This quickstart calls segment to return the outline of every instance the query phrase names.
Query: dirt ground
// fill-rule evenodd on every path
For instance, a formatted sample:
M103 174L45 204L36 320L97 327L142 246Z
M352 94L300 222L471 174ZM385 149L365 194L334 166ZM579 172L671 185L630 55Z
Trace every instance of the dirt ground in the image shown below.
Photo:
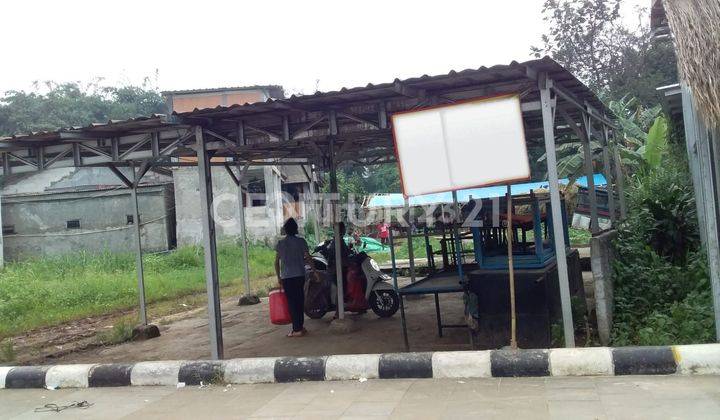
M380 319L371 311L362 315L349 315L359 328L355 332L340 335L331 333L329 329L332 313L319 320L306 319L306 327L310 332L306 337L288 339L285 335L290 326L278 326L270 324L267 298L263 299L260 304L251 306L237 306L237 301L234 297L223 302L222 306L225 358L234 358L268 356L306 356L340 354L400 352L404 350L399 310L392 318ZM91 348L49 359L45 359L45 363L59 364L74 363L131 362L151 360L203 359L210 357L208 324L205 310L195 310L152 321L160 324L161 337L141 342L129 342L114 346ZM437 335L433 296L429 295L419 299L405 300L410 344L412 351L450 350L470 350L468 331L464 329L446 329L442 338ZM440 297L441 308L444 324L459 324L463 322L463 303L461 294L447 294Z
M98 345L97 335L110 329L119 319L135 313L131 310L83 319L56 326L33 331L13 339L17 353L15 364L47 364L129 362L153 360L205 359L210 357L208 325L204 293L169 302L149 305L150 321L160 327L161 337L142 342L128 342L118 345L104 346ZM319 320L306 319L306 327L311 334L300 338L286 338L290 326L278 326L270 324L267 298L262 299L260 304L251 306L237 306L237 290L224 290L222 306L225 358L269 356L309 356L318 355L404 352L400 314L399 310L392 318L380 319L371 311L362 315L347 315L356 322L358 330L348 334L339 335L330 331L331 313ZM405 300L410 347L412 351L470 350L468 330L460 328L445 329L443 337L438 338L433 295L426 295ZM443 324L464 324L464 305L461 293L439 295ZM585 284L588 301L592 302L592 277L590 273L583 273L588 275ZM401 286L409 282L408 278L399 278ZM171 314L160 316L154 314Z
M145 342L130 342L119 345L103 345L99 337L111 332L114 324L131 322L138 317L135 309L122 310L33 330L11 338L15 354L12 364L25 365L172 359L200 359L209 357L209 345L205 295L200 293L166 301L153 303L148 306L149 322L159 326L162 337ZM345 335L332 334L329 330L331 313L321 320L306 319L306 326L311 332L310 337L290 340L283 336L290 327L270 325L267 299L263 299L261 304L248 307L236 306L239 287L221 288L223 320L226 358L260 356L341 354L346 353L403 351L403 346L399 311L390 319L380 319L370 311L364 315L348 315L358 325L358 331ZM465 330L446 329L444 339L437 338L433 296L427 296L406 301L411 350L454 349L469 348L469 338ZM460 294L440 296L444 323L462 323L463 303ZM409 279L400 277L400 286L409 283Z

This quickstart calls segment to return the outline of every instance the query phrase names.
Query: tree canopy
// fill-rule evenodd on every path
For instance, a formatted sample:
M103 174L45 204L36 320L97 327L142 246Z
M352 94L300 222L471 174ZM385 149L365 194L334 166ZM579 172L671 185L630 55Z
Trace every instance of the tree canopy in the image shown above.
M102 86L96 81L85 85L75 82L61 83L49 82L35 84L35 91L7 91L0 98L0 135L8 135L85 125L95 122L105 122L112 119L125 119L165 112L164 102L157 89L148 87L147 81L141 86L127 85L118 87Z
M640 17L638 27L632 28L624 25L619 13L622 0L545 0L543 7L544 20L548 23L548 32L541 37L542 45L530 48L536 56L549 55L567 68L583 81L606 102L627 97L636 98L645 108L658 104L660 97L655 88L677 82L677 69L675 55L671 43L655 42L652 38L645 9L637 10Z
M337 172L338 180L338 191L344 199L348 194L365 195L375 193L397 193L401 191L398 170L396 164L383 164L379 165L359 166L344 166L339 168ZM329 192L329 180L325 185L326 192Z

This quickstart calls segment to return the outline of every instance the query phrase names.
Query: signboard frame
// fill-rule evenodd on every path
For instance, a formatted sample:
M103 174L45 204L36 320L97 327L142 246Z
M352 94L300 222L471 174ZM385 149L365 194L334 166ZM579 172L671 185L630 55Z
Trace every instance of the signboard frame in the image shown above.
M527 153L527 142L525 134L525 123L523 117L521 103L521 96L519 92L515 92L479 97L456 101L448 104L441 104L415 108L415 109L398 112L391 114L393 143L394 151L397 162L402 193L404 197L410 197L406 190L406 182L403 171L402 157L399 150L397 138L396 117L399 116L431 110L454 107L460 105L496 101L513 98L517 98L518 110L522 127L520 143L522 144L525 154L527 165L527 176L516 177L505 179L500 179L452 188L447 189L443 188L425 191L419 194L414 194L411 196L430 194L451 191L455 191L473 188L500 185L505 185L530 180L532 176L529 163L529 156Z

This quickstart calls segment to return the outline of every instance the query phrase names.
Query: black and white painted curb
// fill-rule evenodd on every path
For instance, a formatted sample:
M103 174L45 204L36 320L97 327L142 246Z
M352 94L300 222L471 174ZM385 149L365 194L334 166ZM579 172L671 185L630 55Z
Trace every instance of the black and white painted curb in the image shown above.
M313 357L280 357L236 359L217 361L156 361L131 364L98 364L0 367L0 388L75 388L121 386L159 386L194 385L216 383L241 384L307 381L412 378L465 378L555 376L667 375L671 374L692 375L720 375L720 344L613 348L587 348L536 350L504 350L348 355Z

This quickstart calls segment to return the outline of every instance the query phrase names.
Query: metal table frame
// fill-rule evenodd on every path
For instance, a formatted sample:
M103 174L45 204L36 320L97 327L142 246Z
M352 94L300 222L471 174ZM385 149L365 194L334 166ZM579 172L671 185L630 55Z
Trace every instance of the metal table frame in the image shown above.
M465 291L464 277L463 273L465 267L461 264L457 264L453 267L448 267L433 273L418 281L414 281L409 285L402 288L398 288L397 277L397 269L394 248L394 237L392 228L391 226L389 234L392 268L392 275L394 282L394 287L398 294L401 314L401 322L403 334L403 338L406 352L410 350L407 329L404 300L404 296L409 295L418 295L433 294L435 298L435 305L438 333L439 337L443 337L443 328L467 328L466 325L451 324L443 325L440 309L439 294L444 293L460 293ZM453 237L454 241L453 253L455 257L455 261L462 261L462 257L463 252L457 224L453 224ZM424 283L428 283L442 276L458 279L457 283L440 288L422 287ZM426 237L426 250L428 254L428 266L434 266L433 256L430 251L428 237L428 230L424 229L424 234ZM453 192L454 204L457 206L456 192ZM409 246L412 246L410 237L414 236L409 232ZM444 261L447 257L443 255Z
M439 295L447 293L463 293L465 290L465 286L459 279L457 272L454 268L449 270L443 270L435 272L416 282L399 289L398 294L402 303L404 300L404 296L413 295L426 295L430 294L434 295L437 325L438 331L438 336L443 337L443 328L467 328L466 324L443 324L440 308ZM432 283L440 278L445 278L451 280L447 286L435 286L429 285L425 286L425 283ZM409 345L407 339L407 334L405 322L403 322L403 334L405 341L405 346L409 351ZM404 312L400 314L404 319Z

